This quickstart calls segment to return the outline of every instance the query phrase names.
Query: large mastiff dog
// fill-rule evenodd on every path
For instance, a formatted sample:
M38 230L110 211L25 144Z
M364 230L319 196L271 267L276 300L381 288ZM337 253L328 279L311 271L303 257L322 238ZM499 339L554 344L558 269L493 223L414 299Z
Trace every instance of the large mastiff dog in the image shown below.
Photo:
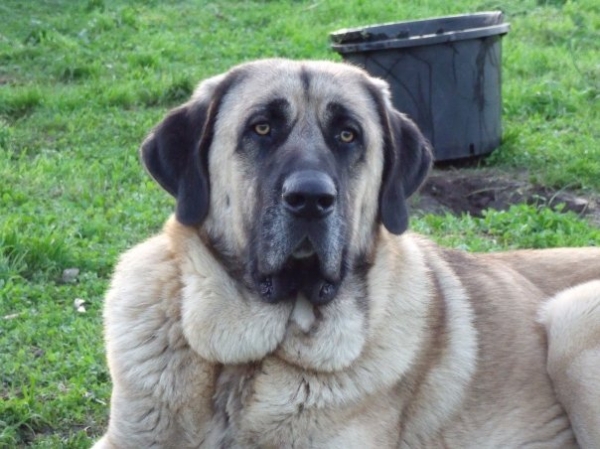
M176 212L159 235L125 253L118 265L106 300L105 319L109 365L114 385L108 431L96 446L102 448L534 448L600 447L600 248L527 251L476 255L442 248L409 231L406 200L421 184L431 164L430 148L414 124L391 106L387 85L356 68L338 63L267 60L244 64L200 84L190 100L168 114L143 143L140 155L148 171L176 200Z

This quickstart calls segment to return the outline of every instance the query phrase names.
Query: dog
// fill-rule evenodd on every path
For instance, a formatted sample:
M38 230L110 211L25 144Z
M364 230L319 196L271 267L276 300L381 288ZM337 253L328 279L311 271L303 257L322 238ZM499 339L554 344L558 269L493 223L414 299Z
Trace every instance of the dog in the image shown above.
M104 307L107 358L113 384L109 428L95 448L538 448L600 447L600 248L530 250L475 255L442 247L408 230L407 200L422 184L432 164L431 147L412 121L393 108L387 83L345 63L272 59L245 63L201 83L188 102L170 112L142 143L140 156L149 174L176 200L175 212L160 234L124 253L116 268Z

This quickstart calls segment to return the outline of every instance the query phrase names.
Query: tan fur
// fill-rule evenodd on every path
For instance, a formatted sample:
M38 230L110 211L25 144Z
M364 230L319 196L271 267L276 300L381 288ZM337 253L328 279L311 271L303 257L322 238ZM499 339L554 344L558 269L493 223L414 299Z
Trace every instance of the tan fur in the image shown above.
M208 163L211 186L209 215L201 226L185 226L171 217L161 234L128 251L120 260L107 295L104 313L109 366L114 384L108 433L94 446L100 448L483 448L537 447L543 448L600 447L600 279L600 248L475 254L442 249L423 237L408 232L396 237L376 222L383 165L383 126L361 83L369 82L383 93L388 109L391 105L385 83L368 78L362 71L342 64L295 62L278 60L242 65L244 77L232 86L219 105ZM366 253L370 265L365 275L349 273L334 300L325 306L315 307L303 297L270 305L262 301L225 267L206 238L218 238L230 255L241 260L256 198L256 178L247 175L234 154L239 129L252 105L274 89L290 99L297 122L312 127L323 113L321 100L332 97L358 111L367 141L365 163L346 193L351 203L349 258ZM190 102L203 101L213 95L224 78L220 75L200 85ZM297 74L304 63L320 74L312 80L309 95L301 95L302 86Z

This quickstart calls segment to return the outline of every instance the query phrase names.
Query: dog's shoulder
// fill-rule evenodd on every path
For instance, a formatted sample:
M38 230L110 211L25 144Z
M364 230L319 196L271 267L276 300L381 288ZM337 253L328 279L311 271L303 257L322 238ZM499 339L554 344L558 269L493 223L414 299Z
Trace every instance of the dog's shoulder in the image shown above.
M152 237L128 250L120 257L113 274L110 290L106 300L108 304L114 301L123 301L128 303L130 307L136 307L136 302L140 302L139 306L148 307L150 302L160 301L161 298L157 289L162 290L166 284L172 283L178 276L177 260L173 252L168 237L162 233Z
M115 269L105 301L104 317L108 343L115 353L129 353L131 349L138 347L145 341L154 339L158 332L167 332L164 326L170 326L180 320L180 311L181 284L178 260L171 248L170 241L164 232L135 246L122 255Z

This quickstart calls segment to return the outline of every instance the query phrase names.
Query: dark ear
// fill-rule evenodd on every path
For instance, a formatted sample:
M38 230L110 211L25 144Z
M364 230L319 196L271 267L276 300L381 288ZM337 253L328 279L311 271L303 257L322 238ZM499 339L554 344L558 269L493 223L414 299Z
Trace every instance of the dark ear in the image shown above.
M404 115L393 109L386 107L383 123L384 131L384 166L379 204L381 221L391 233L398 235L404 232L408 227L408 213L407 200L421 185L425 179L432 165L433 157L430 144L414 123Z
M189 102L173 110L159 123L142 144L140 151L142 161L150 175L157 181L159 185L176 198L176 217L182 224L192 226L200 224L207 217L210 201L208 162L208 151L212 142L214 124L221 99L235 77L236 76L220 76L205 81L196 92Z
M179 107L169 113L144 141L140 150L141 157L146 169L162 188L175 197L177 201L176 216L179 221L187 225L194 225L202 222L208 212L209 198L209 190L208 173L199 156L199 147L202 131L205 124L209 105L204 104L198 105L188 104Z

